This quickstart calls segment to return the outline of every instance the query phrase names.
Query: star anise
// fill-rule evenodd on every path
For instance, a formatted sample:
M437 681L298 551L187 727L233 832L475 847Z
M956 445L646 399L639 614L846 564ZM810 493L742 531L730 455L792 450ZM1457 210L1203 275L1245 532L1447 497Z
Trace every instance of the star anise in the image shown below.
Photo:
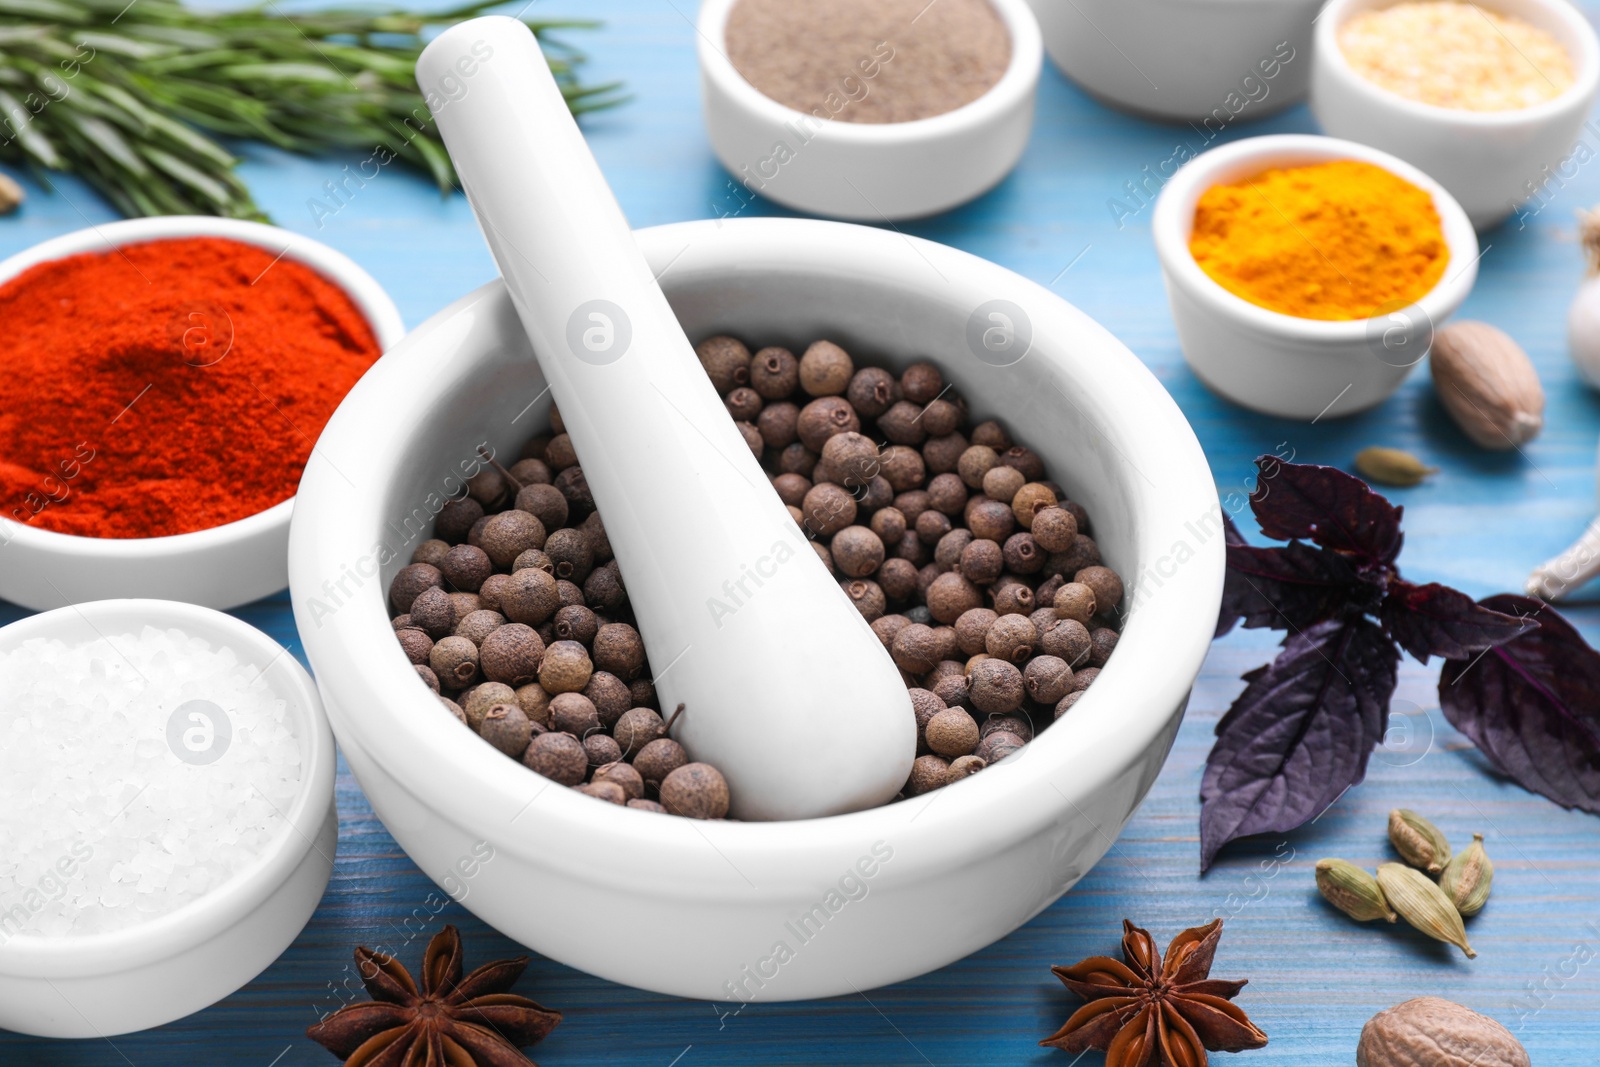
M1208 1050L1233 1052L1265 1046L1269 1038L1231 1001L1247 982L1208 979L1223 924L1218 918L1206 926L1184 930L1169 945L1164 963L1151 934L1125 920L1122 944L1123 962L1104 956L1091 957L1072 967L1052 967L1053 972L1067 987L1087 1001L1055 1034L1039 1043L1076 1053L1089 1049L1106 1051L1106 1067L1206 1067Z
M508 991L528 966L527 956L485 964L464 977L460 936L455 926L446 926L429 944L423 956L421 990L408 971L391 956L359 946L355 952L357 967L372 1001L346 1005L306 1030L307 1036L345 1060L345 1067L536 1067L518 1048L538 1043L562 1020L561 1014Z

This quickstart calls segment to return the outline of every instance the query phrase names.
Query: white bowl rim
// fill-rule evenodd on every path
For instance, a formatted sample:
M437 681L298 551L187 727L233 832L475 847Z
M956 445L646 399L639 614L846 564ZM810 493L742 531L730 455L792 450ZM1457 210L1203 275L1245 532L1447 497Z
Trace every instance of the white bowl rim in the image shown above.
M950 111L916 120L887 123L859 123L819 118L774 100L749 83L726 56L724 32L729 13L740 0L704 0L697 19L699 61L703 73L726 95L777 128L802 121L813 138L844 145L899 145L959 138L994 123L1034 91L1042 69L1043 41L1038 21L1026 0L989 0L1009 30L1012 48L1010 62L999 80L978 98Z
M316 685L297 659L263 631L229 614L185 602L154 599L117 599L80 603L28 616L0 629L0 648L10 648L26 639L52 636L58 623L69 618L96 627L96 619L138 617L151 626L180 629L215 643L219 635L247 661L261 662L263 673L282 659L290 692L273 687L301 710L303 721L297 724L301 755L300 789L283 817L286 825L262 853L220 885L175 910L132 927L104 933L68 937L15 936L0 944L0 974L29 978L78 977L115 974L178 955L219 935L255 910L281 888L312 849L334 803L333 791L336 757L333 738Z
M1259 160L1263 170L1282 165L1353 160L1375 164L1431 194L1451 256L1441 280L1413 303L1434 323L1442 322L1462 301L1475 283L1479 247L1475 231L1463 207L1440 183L1416 167L1380 149L1355 142L1314 134L1275 134L1241 139L1209 150L1186 162L1162 188L1151 222L1152 235L1164 270L1190 291L1210 301L1220 311L1260 333L1294 341L1333 345L1362 341L1379 317L1345 320L1319 320L1295 316L1261 307L1226 289L1201 268L1189 250L1195 199L1221 180L1217 173L1236 169Z
M1556 96L1528 107L1489 111L1450 108L1411 99L1368 80L1349 63L1336 36L1346 20L1358 12L1350 10L1360 3L1362 11L1392 6L1401 0L1329 0L1318 16L1314 55L1352 91L1364 96L1370 102L1422 121L1469 128L1494 129L1537 125L1591 99L1600 85L1600 39L1587 19L1567 0L1528 0L1565 25L1570 40L1560 42L1577 68L1572 84ZM1494 0L1473 0L1484 3L1498 14L1506 14Z
M964 856L932 846L896 863L897 878L930 875L1015 843L1061 816L1057 809L1018 807L1019 800L1062 791L1051 779L1082 745L1093 747L1097 757L1074 774L1070 788L1087 792L1112 780L1142 758L1183 705L1210 645L1225 564L1220 533L1161 586L1163 598L1200 602L1199 619L1133 607L1117 654L1075 710L1096 713L1065 717L1010 759L953 787L967 803L943 803L944 789L896 804L826 818L758 823L646 817L539 779L516 761L491 758L482 741L446 714L390 715L382 729L353 730L341 743L361 750L414 799L466 833L478 834L486 821L509 815L505 827L539 802L541 831L509 830L493 842L535 864L556 864L597 883L634 885L641 864L683 869L685 857L708 855L701 873L665 879L653 892L702 900L736 893L739 901L787 899L793 881L724 879L733 856L787 872L814 871L857 842L943 841L966 833L979 843ZM725 243L715 255L760 269L762 252L789 262L825 243L827 262L874 263L874 277L902 262L921 277L932 263L948 291L998 293L1028 304L1037 337L1048 337L1047 324L1066 325L1115 347L1096 366L1107 396L1144 414L1118 448L1130 462L1163 460L1185 471L1160 488L1129 475L1136 519L1129 539L1154 557L1170 550L1168 533L1219 510L1214 479L1191 426L1148 368L1102 326L1043 286L969 253L887 229L809 219L753 218L669 224L635 232L642 250L681 255L687 247ZM366 529L354 525L290 533L291 591L309 659L337 645L339 662L319 674L335 727L348 726L344 697L359 696L360 709L422 709L429 692L417 683L391 631L384 583L372 582L315 629L305 625L316 617L295 588L297 577L311 582L371 548ZM498 280L471 292L414 330L388 366L400 374L410 345L432 345L434 332L458 337L460 321L484 314L484 305L505 296ZM385 374L365 378L324 432L329 451L343 455L360 440L360 454L380 453L360 412L366 391L383 389ZM604 839L609 848L576 855L539 847L538 832ZM1000 828L981 820L999 810L1023 813ZM687 256L674 277L701 269Z
M350 258L316 239L265 223L203 215L184 215L126 219L97 224L54 237L0 260L0 286L37 264L79 254L109 251L132 244L187 237L222 237L269 249L315 270L346 293L367 319L382 353L404 337L404 324L397 306L375 279ZM0 514L0 544L50 553L56 559L64 556L134 562L171 556L246 541L266 530L287 525L294 505L292 496L261 511L232 522L182 534L142 538L105 538L41 529Z

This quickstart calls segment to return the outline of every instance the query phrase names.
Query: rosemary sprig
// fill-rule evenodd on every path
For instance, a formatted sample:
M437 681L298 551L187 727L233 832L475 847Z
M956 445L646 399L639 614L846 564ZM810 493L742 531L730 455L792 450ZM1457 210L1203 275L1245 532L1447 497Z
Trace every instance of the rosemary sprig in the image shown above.
M285 14L274 0L236 11L202 11L168 0L0 0L0 161L80 175L126 215L197 213L249 218L265 217L233 170L238 160L218 139L250 139L308 155L356 148L383 162L396 158L427 171L444 191L452 187L455 175L412 76L425 30L481 14L504 0L480 0L440 12L330 10ZM553 31L598 25L583 20L526 20L541 42L570 108L577 114L621 102L620 84L584 85L575 73L584 55L548 36Z

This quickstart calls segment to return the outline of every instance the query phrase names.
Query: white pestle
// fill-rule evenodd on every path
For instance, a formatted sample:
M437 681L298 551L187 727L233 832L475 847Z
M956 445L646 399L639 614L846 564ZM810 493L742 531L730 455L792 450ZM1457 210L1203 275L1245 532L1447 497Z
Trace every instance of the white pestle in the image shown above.
M418 57L417 79L551 388L613 546L646 645L663 711L686 705L673 731L696 759L718 767L730 783L733 817L749 820L800 819L846 812L885 803L903 786L915 754L916 732L909 696L889 655L793 521L725 409L631 234L628 224L568 109L533 34L516 19L489 15L444 30Z

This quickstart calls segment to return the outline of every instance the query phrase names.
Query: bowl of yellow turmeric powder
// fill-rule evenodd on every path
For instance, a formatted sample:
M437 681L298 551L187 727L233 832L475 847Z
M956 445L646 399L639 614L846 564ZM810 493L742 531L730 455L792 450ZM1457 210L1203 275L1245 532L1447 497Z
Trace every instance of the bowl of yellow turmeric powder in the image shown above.
M1387 399L1428 352L1435 328L1457 309L1475 283L1479 251L1473 225L1457 200L1429 175L1383 151L1353 142L1312 135L1274 135L1233 142L1190 160L1162 189L1151 225L1182 350L1195 374L1216 392L1248 408L1279 416L1313 420L1364 411Z

